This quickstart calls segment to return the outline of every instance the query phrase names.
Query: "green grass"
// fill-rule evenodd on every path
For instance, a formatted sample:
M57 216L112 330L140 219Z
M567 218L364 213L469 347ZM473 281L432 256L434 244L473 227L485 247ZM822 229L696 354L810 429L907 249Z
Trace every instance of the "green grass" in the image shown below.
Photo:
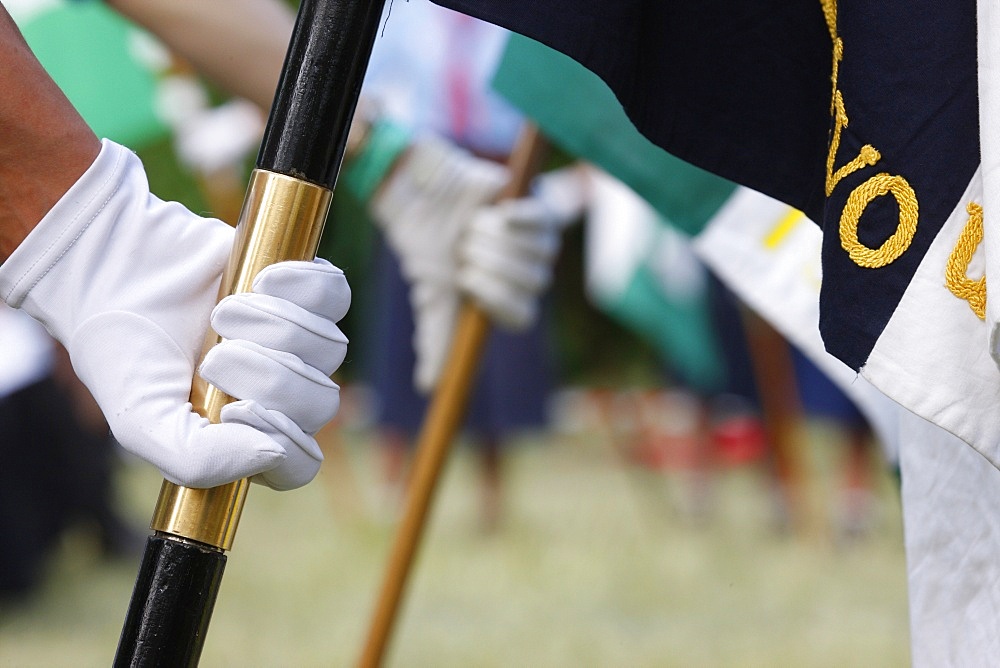
M498 532L485 534L479 527L479 499L473 450L460 448L447 470L391 647L388 666L630 666L907 666L909 662L904 559L898 499L888 477L880 481L881 514L875 535L845 546L833 541L829 522L836 451L822 433L808 446L809 466L816 474L809 487L806 528L794 534L775 532L772 499L760 469L729 469L713 479L708 518L695 523L679 509L686 490L683 476L626 467L596 435L558 436L522 443L507 456L505 518ZM350 463L350 477L335 475L331 466L309 487L282 495L254 486L233 548L203 655L202 666L352 666L359 656L393 533L378 481L378 463L365 432L348 432L342 452ZM85 534L67 536L42 593L27 605L0 611L0 666L107 666L113 654L138 564L102 562ZM158 490L159 476L142 465L127 466L122 480L133 516L146 523Z

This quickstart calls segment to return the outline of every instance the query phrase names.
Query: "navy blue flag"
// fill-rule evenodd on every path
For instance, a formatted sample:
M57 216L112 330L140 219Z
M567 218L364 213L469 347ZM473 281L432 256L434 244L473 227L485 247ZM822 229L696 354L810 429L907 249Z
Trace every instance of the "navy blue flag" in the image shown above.
M970 0L935 2L927 0L810 0L703 2L628 0L434 0L441 4L511 29L565 53L598 74L614 92L636 127L656 144L679 158L796 207L821 226L823 233L820 327L826 349L900 403L976 445L995 463L1000 462L1000 373L991 357L998 304L987 309L983 250L978 247L984 236L983 181L990 173L980 171L979 101L983 83L978 66L976 4Z
M607 82L633 121L648 138L681 159L790 203L817 221L823 204L823 178L829 122L831 41L818 0L793 1L695 2L631 0L435 0L437 3L505 27L532 38L574 58Z

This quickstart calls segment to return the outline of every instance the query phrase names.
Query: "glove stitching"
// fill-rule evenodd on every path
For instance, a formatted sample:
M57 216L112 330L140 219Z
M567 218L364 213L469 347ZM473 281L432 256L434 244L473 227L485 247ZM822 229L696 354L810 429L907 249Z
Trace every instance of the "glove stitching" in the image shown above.
M10 304L16 308L38 284L58 263L88 229L120 190L122 185L120 180L118 184L105 200L62 251L51 261L46 269L30 284L16 304ZM5 303L17 289L20 283L33 272L35 267L46 258L50 250L59 244L65 233L73 225L67 225L59 234L25 270L19 278L15 280L10 290L3 297ZM96 199L107 184L118 177L119 166L124 156L119 154L107 179L98 187L96 192L81 209L85 211L90 204ZM79 214L72 219L74 223Z
M170 333L154 320L145 315L124 309L113 309L92 314L87 317L78 325L74 329L72 334L68 339L67 349L73 350L80 332L95 322L111 317L122 316L147 324L161 334L174 348L175 352L180 354L193 371L195 366L195 360L190 351L186 351L180 343Z

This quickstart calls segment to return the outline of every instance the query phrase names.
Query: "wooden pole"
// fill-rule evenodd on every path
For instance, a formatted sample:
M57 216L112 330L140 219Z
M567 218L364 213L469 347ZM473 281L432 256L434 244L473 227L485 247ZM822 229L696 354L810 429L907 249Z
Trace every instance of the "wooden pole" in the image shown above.
M765 429L768 437L770 465L777 491L781 495L778 522L786 525L780 528L802 529L809 514L805 511L805 465L803 461L803 417L789 344L777 331L747 307L743 307L741 311L749 352L760 399Z
M365 668L373 668L380 665L397 616L400 603L424 529L432 500L443 465L464 415L468 398L489 330L488 316L476 305L466 302L460 314L451 350L417 440L413 474L409 484L402 520L393 545L360 663ZM547 144L536 126L527 123L509 160L511 179L498 198L505 199L520 197L527 193L532 179L537 173L547 151Z
M241 211L233 250L222 280L220 297L250 289L254 277L264 267L283 260L313 260L329 209L332 192L344 153L347 137L385 0L302 0L255 168ZM148 540L113 665L117 666L197 666L227 557L223 553L231 547L249 484L248 479L211 489L186 488L164 481L150 527L156 532ZM193 409L214 422L231 398L195 378L191 396ZM213 335L206 348L218 341Z

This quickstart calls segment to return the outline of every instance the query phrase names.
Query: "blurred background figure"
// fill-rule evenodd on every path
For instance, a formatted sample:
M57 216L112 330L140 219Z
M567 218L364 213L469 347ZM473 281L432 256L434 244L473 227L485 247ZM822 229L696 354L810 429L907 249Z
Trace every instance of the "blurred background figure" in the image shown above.
M488 83L508 37L506 31L421 0L393 5L374 48L362 93L363 105L359 115L368 126L364 156L346 164L343 182L365 203L383 234L375 251L372 279L370 338L366 354L390 497L397 500L406 476L410 447L426 411L427 397L440 370L460 302L459 267L450 250L474 217L490 205L507 179L505 164L522 126L522 117L490 89ZM492 329L468 409L467 428L479 452L482 487L482 523L485 528L496 527L501 515L502 450L516 434L546 426L545 402L553 381L544 313L513 313ZM535 226L565 225L576 213L573 203L566 212L552 210L564 204L535 190L533 205L519 210ZM395 143L399 161L376 182L359 178L360 161L369 166L380 144ZM400 186L417 169L416 178L432 185ZM511 225L512 217L499 212L500 225Z
M128 523L115 486L117 466L123 461L97 404L75 376L66 353L39 324L21 312L0 305L0 462L0 596L26 596L42 585L49 559L68 530L78 529L92 536L100 554L111 557L139 557L145 540L144 528ZM164 50L143 33L97 3L62 4L21 0L5 4L40 59L98 134L138 147L168 136L168 126L156 113L156 83L166 62Z
M632 463L679 477L685 489L676 501L680 513L692 519L708 516L711 458L712 399L721 394L730 379L712 317L709 299L709 277L684 238L652 206L624 184L596 168L591 175L593 185L585 230L585 290L590 301L601 311L648 344L655 353L653 384L633 397L631 435L614 434L619 450ZM612 425L621 419L612 413L622 408L620 401L605 394L603 410ZM616 382L634 386L635 378L622 377Z
M875 531L880 516L877 483L879 466L887 471L891 468L879 452L877 439L867 419L852 400L847 396L814 364L798 348L793 348L793 357L797 385L805 414L812 419L827 423L832 428L839 447L838 452L834 494L831 500L832 510L830 518L835 539L844 544L867 538Z
M146 538L142 532L128 522L119 508L114 483L115 466L120 459L104 418L90 394L73 373L65 350L51 338L39 324L21 312L0 305L0 397L0 585L0 599L26 597L42 583L48 561L67 529L80 528L92 535L103 557L139 557Z

